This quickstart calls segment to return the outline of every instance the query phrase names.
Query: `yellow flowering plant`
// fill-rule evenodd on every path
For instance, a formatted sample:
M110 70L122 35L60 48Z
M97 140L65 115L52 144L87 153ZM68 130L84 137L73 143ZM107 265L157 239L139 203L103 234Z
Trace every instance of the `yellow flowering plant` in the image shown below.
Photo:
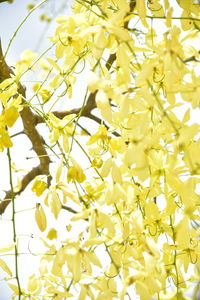
M199 66L200 60L199 40L200 36L200 6L197 0L107 0L91 1L75 0L70 3L72 13L55 18L58 27L49 39L51 46L42 53L35 53L30 50L24 51L14 68L10 68L7 55L12 39L6 52L0 48L0 99L2 104L0 115L0 150L7 158L9 183L10 187L0 202L1 223L7 207L11 202L13 235L12 244L0 247L0 267L5 273L14 300L83 299L111 300L118 299L165 300L200 299L200 247L199 243L200 163L199 116L195 118L200 102ZM40 267L23 282L20 271L21 237L17 230L17 204L27 193L35 202L32 214L43 251L40 255ZM22 134L27 136L32 146L38 165L32 164L18 183L19 189L15 188L16 175L12 168L17 143L15 137ZM27 93L24 77L30 74L36 77ZM37 5L29 4L29 15L48 0L44 0ZM15 268L3 256L13 254L15 259ZM24 128L16 134L19 123ZM51 22L53 18L43 17Z

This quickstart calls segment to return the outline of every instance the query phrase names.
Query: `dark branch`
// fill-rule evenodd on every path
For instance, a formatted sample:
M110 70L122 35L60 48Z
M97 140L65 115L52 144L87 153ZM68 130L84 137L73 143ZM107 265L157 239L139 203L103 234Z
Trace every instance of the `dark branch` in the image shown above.
M49 175L49 168L50 160L44 146L44 140L40 135L35 127L37 123L36 120L35 115L26 104L23 109L20 113L22 120L24 128L23 132L26 134L32 144L32 148L36 153L40 162L38 166L34 168L27 174L26 174L22 180L22 186L20 190L16 194L16 195L20 194L33 179L37 176L41 174ZM0 82L6 79L11 77L14 73L12 69L8 66L4 58L3 51L2 52L1 41L0 44ZM11 191L7 191L5 198L0 204L0 214L3 214L6 208L11 201ZM22 95L24 100L26 98L26 94L25 87L18 83L18 93ZM49 184L52 177L48 176ZM22 103L25 104L25 101Z
M20 193L24 191L28 184L37 176L41 174L42 174L39 166L38 166L34 168L24 176L21 182L21 187L19 191L13 194L16 196L20 194ZM0 214L3 214L5 210L11 201L12 197L12 191L10 190L8 191L7 191L3 201L2 199L1 203L0 201Z

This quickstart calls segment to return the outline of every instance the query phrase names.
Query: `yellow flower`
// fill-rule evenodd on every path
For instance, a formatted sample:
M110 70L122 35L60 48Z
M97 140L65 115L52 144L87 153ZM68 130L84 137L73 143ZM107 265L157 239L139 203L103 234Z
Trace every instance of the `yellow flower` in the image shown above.
M48 233L47 236L48 239L52 240L57 238L57 231L53 228L51 228Z
M86 177L81 168L76 166L71 166L73 167L69 167L67 177L68 182L74 181L74 180L81 183L82 182L86 179Z
M57 118L56 116L51 113L49 113L49 119L48 123L49 123L51 129L50 138L50 142L53 143L57 142L59 140L60 136L62 136L63 144L63 148L66 153L68 153L69 149L68 142L68 136L72 135L74 126L73 121L77 115L73 114L66 116L62 119Z
M39 178L37 178L34 182L34 183L32 187L32 191L36 193L37 196L39 196L43 194L43 193L47 187L47 183L43 180Z
M42 97L42 100L45 104L51 97L51 91L48 89L41 89L38 94Z
M8 127L12 127L16 121L18 119L19 115L17 108L13 106L12 106L8 108L3 111L3 115L1 116L3 116L4 124L8 126Z
M3 151L4 149L4 147L12 147L13 145L12 141L11 140L7 131L7 130L4 129L4 127L0 127L0 151Z

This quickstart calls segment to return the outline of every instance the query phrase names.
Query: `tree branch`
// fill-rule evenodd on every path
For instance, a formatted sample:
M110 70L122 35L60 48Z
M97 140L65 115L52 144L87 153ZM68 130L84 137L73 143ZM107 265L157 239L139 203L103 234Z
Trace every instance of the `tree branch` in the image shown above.
M49 169L50 159L46 150L44 146L44 139L40 135L35 127L37 124L36 120L35 115L27 105L23 99L23 104L25 104L23 109L20 113L22 120L24 128L23 132L26 134L32 144L32 148L36 153L38 157L39 161L39 165L31 170L22 180L22 186L20 190L15 194L20 194L33 179L37 176L42 174L49 175ZM6 79L11 77L11 74L14 75L13 71L7 64L4 57L1 45L1 40L0 43L0 82ZM6 208L11 201L10 196L12 191L7 191L5 198L0 204L0 214L3 214ZM19 82L18 87L18 93L22 95L25 100L26 94L25 87L20 84ZM48 183L50 184L51 177L48 175Z
M20 190L14 193L14 196L16 196L23 192L29 183L37 176L41 174L40 166L38 166L34 168L24 176L21 182L21 186ZM10 203L12 198L12 192L13 191L9 190L5 192L7 193L6 194L4 198L5 199L0 202L0 214L3 214L5 210Z

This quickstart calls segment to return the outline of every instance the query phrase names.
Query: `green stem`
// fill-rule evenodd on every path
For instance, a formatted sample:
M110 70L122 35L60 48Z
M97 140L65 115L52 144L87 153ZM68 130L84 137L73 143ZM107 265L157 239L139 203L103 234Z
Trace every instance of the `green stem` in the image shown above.
M24 74L25 74L34 67L39 60L50 50L57 44L55 43L54 43L48 47L33 63L23 72L22 73L21 75L20 73L20 78L18 79L21 79ZM51 71L52 70L48 71L51 72ZM48 78L44 79L47 80L47 79Z
M92 162L91 160L90 157L86 151L82 146L77 139L74 138L74 139L77 144L81 149L88 159L91 164ZM103 177L101 175L97 169L98 168L94 168L95 171L101 179L103 181L104 181ZM78 123L77 124L78 126Z
M22 293L19 279L18 264L18 257L17 240L16 226L15 217L15 197L13 184L12 171L12 162L11 157L10 150L8 147L7 152L9 168L9 172L10 184L11 192L12 210L12 216L13 234L13 240L15 244L15 273L18 289L19 293L18 298L18 300L22 299L21 298Z
M189 20L196 21L200 22L200 19L199 18L189 17L171 17L172 20ZM152 16L146 15L146 18L155 19L167 19L167 17L165 16ZM134 15L139 17L140 16L136 13L130 13L130 15Z
M29 12L26 16L21 22L13 34L13 35L10 40L7 48L4 55L4 58L6 58L8 52L12 43L12 42L19 30L28 18L32 13L33 12L44 3L48 0L44 0L41 2L32 9Z
M177 296L178 298L179 290L179 279L177 266L176 264L177 252L178 251L174 250L174 260L173 264L175 269L176 275L176 279L177 283L176 281ZM175 244L175 232L172 221L172 216L170 216L170 226L172 231L172 235L174 246Z
M68 159L69 157L69 156L72 150L73 146L74 137L77 125L80 118L82 114L82 112L85 107L86 102L87 100L88 90L86 90L86 92L84 98L79 114L77 116L77 120L76 118L74 129L72 135L72 139L69 152L68 155Z
M64 75L62 80L57 88L55 89L54 90L52 93L50 98L52 98L52 97L55 93L58 88L64 83L69 75L73 73L77 65L81 60L87 53L87 51L81 54L73 65L68 72ZM54 101L54 102L49 109L47 113L47 114L52 111L53 108L60 98L60 96L58 96L56 101ZM68 88L65 91L66 94Z
M149 88L150 88L155 99L158 104L158 106L162 112L164 117L166 117L174 130L176 133L176 135L178 135L178 131L174 123L171 119L161 103L160 100L157 95L154 89L153 88L153 87L149 80L147 78L146 82L147 81Z

